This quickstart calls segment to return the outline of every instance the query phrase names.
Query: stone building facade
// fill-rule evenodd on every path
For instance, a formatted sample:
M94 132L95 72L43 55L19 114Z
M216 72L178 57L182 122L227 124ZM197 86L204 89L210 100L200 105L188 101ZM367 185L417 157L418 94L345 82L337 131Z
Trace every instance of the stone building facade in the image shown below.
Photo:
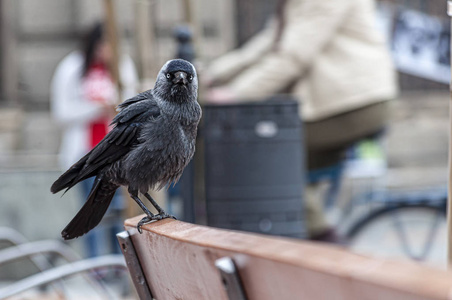
M68 53L78 47L78 41L85 31L96 21L104 18L106 0L1 0L0 5L0 38L1 42L0 57L0 105L11 104L15 105L19 104L26 108L44 110L48 108L50 83L54 71L59 61ZM202 43L203 47L198 52L205 57L213 57L233 46L233 25L230 21L233 14L233 2L225 0L191 0L186 1L172 0L113 0L122 50L133 57L139 70L143 69L137 56L137 29L144 24L152 25L154 37L151 41L152 65L156 68L173 55L176 47L172 32L176 26L187 21L186 6L190 8L190 17L193 22L192 27L197 31L197 44ZM145 16L151 20L137 21L138 12L146 10Z

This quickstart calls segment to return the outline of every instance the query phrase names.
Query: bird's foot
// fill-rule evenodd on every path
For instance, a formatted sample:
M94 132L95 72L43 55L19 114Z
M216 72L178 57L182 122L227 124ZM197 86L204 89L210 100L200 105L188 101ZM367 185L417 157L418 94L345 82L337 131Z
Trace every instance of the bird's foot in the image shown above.
M166 213L166 212L163 211L153 217L157 220L160 220L168 218L172 218L176 220L178 219L174 216Z
M167 214L166 212L163 212L156 215L148 216L143 217L138 223L137 225L137 229L140 234L142 233L142 231L141 227L146 224L156 220L160 220L168 218L172 218L176 220L176 217L172 215Z
M139 221L137 225L137 229L140 234L142 233L142 231L141 227L146 224L152 221L153 221L153 216L146 216L144 217Z

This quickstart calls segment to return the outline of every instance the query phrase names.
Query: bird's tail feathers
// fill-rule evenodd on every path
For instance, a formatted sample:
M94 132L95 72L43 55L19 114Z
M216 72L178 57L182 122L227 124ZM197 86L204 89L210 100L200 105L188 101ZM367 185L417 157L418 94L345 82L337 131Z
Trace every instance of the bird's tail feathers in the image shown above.
M51 187L51 192L55 194L64 189L66 189L65 193L76 184L82 180L89 177L81 177L80 174L88 158L89 153L86 155L76 163L73 165L54 182Z
M102 176L97 176L94 184L86 202L77 214L64 229L61 234L64 239L67 240L75 238L83 235L99 224L107 209L110 204L118 186L112 186L112 184L103 182L102 180Z

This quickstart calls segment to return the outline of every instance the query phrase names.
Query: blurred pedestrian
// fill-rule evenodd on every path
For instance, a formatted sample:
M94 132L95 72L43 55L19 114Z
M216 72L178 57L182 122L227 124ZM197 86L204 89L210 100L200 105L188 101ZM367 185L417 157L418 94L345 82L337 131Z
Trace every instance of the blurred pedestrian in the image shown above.
M119 73L122 86L122 92L120 96L112 77L109 67L113 58L112 46L106 41L104 26L100 23L96 23L82 41L81 49L72 52L63 59L57 67L53 77L51 89L51 109L54 119L62 125L63 135L60 150L60 165L63 170L67 169L101 140L109 130L109 125L115 113L115 107L120 101L133 97L136 93L138 81L135 68L132 60L129 56L123 55L119 62ZM109 226L99 227L87 234L87 248L88 256L92 257L102 254L108 248L107 252L119 252L115 234L123 228L119 216L125 205L122 195L117 192L107 213L111 216ZM84 203L89 193L93 182L93 177L84 181L82 185L83 194L82 201Z
M310 171L335 165L342 160L345 151L352 143L377 133L386 125L388 118L388 101L396 97L397 91L395 71L384 38L377 29L374 0L332 0L328 1L308 0L279 0L275 16L270 20L265 28L239 49L234 50L213 61L201 78L207 86L211 87L206 97L210 103L228 103L246 100L262 100L277 93L290 93L300 101L300 112L305 128L308 167ZM326 221L322 211L323 202L317 195L315 186L309 185L305 195L308 230L312 239L332 240L336 238L334 231Z

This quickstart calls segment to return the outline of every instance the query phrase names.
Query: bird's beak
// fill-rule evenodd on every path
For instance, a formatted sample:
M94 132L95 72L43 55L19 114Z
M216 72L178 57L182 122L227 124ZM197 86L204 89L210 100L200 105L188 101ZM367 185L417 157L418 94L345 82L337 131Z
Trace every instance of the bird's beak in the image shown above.
M187 76L188 78L187 73L186 73L182 71L179 71L174 74L173 84L180 84L187 85L188 81Z

